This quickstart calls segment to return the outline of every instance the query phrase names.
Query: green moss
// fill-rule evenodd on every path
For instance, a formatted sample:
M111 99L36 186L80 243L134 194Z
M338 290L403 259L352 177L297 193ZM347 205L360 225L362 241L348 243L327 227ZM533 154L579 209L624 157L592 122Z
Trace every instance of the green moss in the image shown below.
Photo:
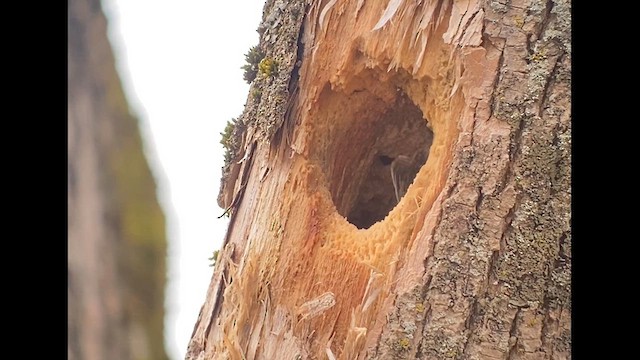
M258 72L258 65L264 57L264 53L260 49L257 45L251 48L245 55L246 64L240 68L244 71L243 78L247 83L251 83L256 77Z
M219 256L219 250L215 250L210 258L207 259L211 261L211 262L209 266L212 267L214 267L216 265L218 256Z
M270 58L263 58L260 62L258 68L259 66L259 71L262 76L266 77L270 77L276 74L277 72L277 62Z
M402 338L398 340L397 343L396 349L402 351L407 351L410 347L410 343L409 339L406 338Z
M106 163L104 181L110 195L107 213L119 242L116 246L118 257L118 270L125 288L122 295L126 308L126 316L130 329L139 328L144 332L149 352L149 359L168 359L164 347L164 290L166 282L166 250L167 246L165 216L157 198L155 180L144 152L144 146L138 126L139 120L132 115L118 76L115 71L109 78L105 95L111 125L115 131L113 143L106 145L103 159Z
M262 91L261 89L256 87L257 88L252 89L251 92L251 97L252 97L254 101L259 101L262 95Z
M224 146L225 151L224 156L225 163L229 163L232 159L234 147L234 142L233 133L237 123L237 119L233 118L227 122L224 131L220 133L221 137L220 144Z
M112 213L119 233L118 237L123 240L118 247L120 272L127 287L124 300L127 305L127 312L134 327L141 327L145 331L151 358L166 359L163 341L164 323L164 289L166 281L166 246L165 217L156 196L156 184L143 150L143 145L137 125L137 119L127 114L126 116L113 116L118 130L116 149L106 155L110 170L110 176L113 180L111 193L113 197ZM120 110L129 109L121 105Z

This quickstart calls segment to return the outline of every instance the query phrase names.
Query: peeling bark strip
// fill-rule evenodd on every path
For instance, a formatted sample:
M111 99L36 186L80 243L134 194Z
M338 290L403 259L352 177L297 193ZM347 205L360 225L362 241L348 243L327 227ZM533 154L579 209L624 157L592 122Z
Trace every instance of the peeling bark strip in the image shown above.
M188 349L187 359L470 359L571 358L571 239L570 218L571 98L570 2L566 1L389 1L345 0L284 2L269 0L265 6L260 45L274 58L291 59L290 66L272 82L253 83L262 86L262 100L250 99L241 118L246 127L241 144L256 144L249 157L226 181L221 193L228 207L238 189L226 246L234 246L234 266L216 269L204 307ZM420 151L428 154L401 200L396 199L390 166L396 158L412 159Z

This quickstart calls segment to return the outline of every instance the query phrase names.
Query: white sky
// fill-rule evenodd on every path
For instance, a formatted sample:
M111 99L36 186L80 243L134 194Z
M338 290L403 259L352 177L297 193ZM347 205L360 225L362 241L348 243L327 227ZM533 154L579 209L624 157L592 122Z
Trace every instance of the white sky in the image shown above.
M205 0L102 0L104 11L109 21L109 33L123 85L133 111L140 119L147 154L158 185L159 199L167 217L167 234L169 243L165 331L168 355L175 360L184 359L186 348L200 309L204 301L212 273L208 258L220 246L226 232L227 219L216 219L223 212L216 203L223 160L223 149L219 142L226 121L241 114L247 97L249 87L242 78L241 66L245 63L244 55L250 47L258 43L257 27L261 19L264 0L223 1Z

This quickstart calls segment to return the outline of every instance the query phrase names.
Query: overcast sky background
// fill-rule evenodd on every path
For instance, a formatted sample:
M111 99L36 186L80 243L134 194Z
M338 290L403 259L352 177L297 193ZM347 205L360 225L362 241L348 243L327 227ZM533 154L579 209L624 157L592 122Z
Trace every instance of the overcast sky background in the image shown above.
M256 30L261 19L264 0L219 1L209 0L102 0L103 8L109 22L109 35L115 54L118 69L133 112L139 117L147 155L158 185L159 199L167 217L167 236L169 241L165 333L168 354L173 360L184 359L188 342L205 297L212 273L208 258L220 247L227 228L227 219L216 219L222 212L216 202L223 163L223 149L219 141L226 122L242 113L249 89L242 76L241 66L245 63L244 55L259 39Z

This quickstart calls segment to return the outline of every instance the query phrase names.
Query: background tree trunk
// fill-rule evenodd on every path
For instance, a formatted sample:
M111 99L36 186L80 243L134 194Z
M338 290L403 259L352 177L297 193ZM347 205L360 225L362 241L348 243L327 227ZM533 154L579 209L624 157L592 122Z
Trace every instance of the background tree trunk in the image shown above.
M165 260L166 256L165 218L156 196L156 184L145 156L136 118L130 114L107 36L107 22L98 0L73 0L68 2L68 358L72 360L126 359L141 360L149 359L158 360L167 359L164 343L164 293L166 274Z
M465 1L443 0L407 1L273 1L265 3L260 42L264 56L257 78L253 81L245 110L236 123L230 147L232 161L225 168L219 204L232 212L229 229L189 346L187 359L521 359L571 359L571 243L570 220L571 99L570 1ZM429 156L398 204L390 174L391 163L401 156L414 157L421 151Z

